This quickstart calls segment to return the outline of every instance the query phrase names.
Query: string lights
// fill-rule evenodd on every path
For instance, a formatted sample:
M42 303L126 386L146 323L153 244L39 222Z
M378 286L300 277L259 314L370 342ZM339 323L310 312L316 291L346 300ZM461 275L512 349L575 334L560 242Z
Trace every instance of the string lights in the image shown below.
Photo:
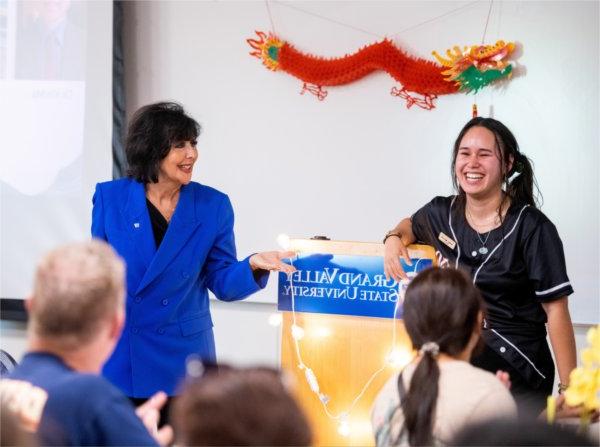
M314 372L303 360L299 343L306 335L306 331L297 323L296 314L295 296L292 275L288 275L288 280L290 285L291 297L292 323L290 331L293 341L299 369L304 372L305 379L310 389L320 401L327 417L337 423L337 432L344 437L348 437L353 431L353 427L350 422L350 415L375 378L389 366L398 369L409 363L413 357L413 352L406 350L396 349L397 325L397 314L399 306L403 301L406 288L410 281L418 272L419 259L414 264L413 270L406 273L410 280L404 280L399 283L398 298L395 303L392 321L392 333L391 348L385 358L381 367L375 371L365 383L358 395L354 398L348 408L336 414L332 413L329 408L330 397L321 390L317 376ZM331 335L331 329L322 326L310 331L310 336L325 337ZM281 234L277 239L283 249L289 249L289 237ZM292 266L293 260L289 259Z

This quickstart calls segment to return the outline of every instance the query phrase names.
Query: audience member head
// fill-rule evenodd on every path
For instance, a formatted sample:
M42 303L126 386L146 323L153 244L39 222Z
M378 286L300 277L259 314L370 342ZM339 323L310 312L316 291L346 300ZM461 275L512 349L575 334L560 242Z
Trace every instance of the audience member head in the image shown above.
M125 149L128 165L128 175L141 183L158 183L161 162L168 155L175 144L184 141L195 141L200 134L201 128L199 124L185 112L181 105L173 102L159 102L142 107L135 112L129 126Z
M432 429L435 407L438 395L438 381L440 373L437 358L439 354L445 354L452 357L468 359L478 342L482 313L482 298L467 274L459 270L448 268L430 268L417 275L407 288L403 308L403 316L405 327L415 349L420 350L420 359L412 377L409 389L403 403L403 411L411 445L431 445Z
M286 388L278 371L270 368L236 368L219 366L206 369L201 376L186 383L180 397L175 403L173 422L177 443L186 446L200 445L223 446L249 446L253 445L286 446L310 446L312 436L308 421L293 397Z
M95 348L91 354L98 358L98 369L112 351L120 334L124 318L124 283L125 265L108 244L98 240L69 244L50 251L39 263L35 276L33 293L28 302L30 344L33 349L49 350L58 354L81 350L94 343Z
M451 444L457 446L589 446L598 445L589 438L576 432L576 427L570 426L550 425L543 422L529 419L525 421L507 420L492 420L467 426L458 433Z

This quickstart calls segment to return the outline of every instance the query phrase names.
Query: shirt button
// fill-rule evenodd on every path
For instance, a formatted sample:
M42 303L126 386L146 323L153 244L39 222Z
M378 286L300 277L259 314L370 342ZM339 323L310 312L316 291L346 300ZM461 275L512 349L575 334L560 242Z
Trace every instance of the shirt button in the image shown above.
M184 279L188 279L189 277L189 273L188 275L187 271L183 270L181 271L181 275Z
M163 306L164 306L168 305L169 301L168 299L163 299L162 302L161 302Z
M137 328L133 328L132 331L132 333L136 334L139 333L139 329Z
M164 334L165 330L164 328L161 328L157 329L158 334Z
M142 299L140 297L136 297L135 300L136 304L137 303L141 302Z
M506 349L503 345L501 348L500 346L500 351L501 353L505 353L506 351Z

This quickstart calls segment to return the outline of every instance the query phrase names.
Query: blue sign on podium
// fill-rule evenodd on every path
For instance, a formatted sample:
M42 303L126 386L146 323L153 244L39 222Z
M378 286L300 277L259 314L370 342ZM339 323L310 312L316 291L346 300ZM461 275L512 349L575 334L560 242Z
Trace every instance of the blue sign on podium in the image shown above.
M394 310L399 297L400 284L392 279L386 280L383 267L383 258L379 256L366 256L322 254L302 254L291 261L298 271L290 275L279 273L278 298L278 309L282 311L292 311L292 297L294 298L294 311L305 312L387 318L394 318ZM432 266L432 260L427 258L413 258L411 267L401 260L403 268L410 277L425 269ZM398 303L397 319L402 317L402 305Z

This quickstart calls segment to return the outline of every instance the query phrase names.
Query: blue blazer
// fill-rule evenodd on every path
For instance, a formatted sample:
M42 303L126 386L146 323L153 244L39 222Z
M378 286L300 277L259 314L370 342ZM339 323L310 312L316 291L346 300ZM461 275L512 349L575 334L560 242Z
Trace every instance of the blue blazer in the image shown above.
M160 390L174 396L178 384L185 375L185 363L188 356L195 354L208 361L214 362L216 358L207 288L211 290L219 299L227 301L240 300L266 286L269 272L261 272L255 280L248 259L237 261L233 230L234 218L232 206L227 195L209 187L193 182L181 188L179 201L161 245L157 251L146 202L144 185L132 179L121 179L97 184L93 200L92 236L107 241L125 260L127 267L126 323L120 339L112 355L104 366L103 374L129 397L148 397Z

